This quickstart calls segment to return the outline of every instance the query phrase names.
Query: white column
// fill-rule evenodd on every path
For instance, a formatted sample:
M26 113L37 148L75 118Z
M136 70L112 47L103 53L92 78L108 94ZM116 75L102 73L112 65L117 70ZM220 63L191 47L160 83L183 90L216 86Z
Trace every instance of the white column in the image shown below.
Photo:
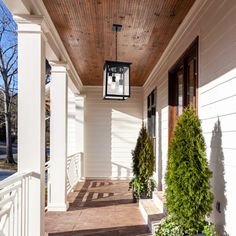
M85 96L81 95L76 95L75 99L76 107L76 140L77 152L81 152L84 153L84 108Z
M80 178L84 178L85 176L85 162L84 157L85 159L84 152L84 121L85 123L84 114L84 108L85 96L81 95L77 95L75 98L76 108L76 146L77 152L80 152L81 154L81 163L79 176Z
M51 163L50 174L49 198L48 209L50 211L65 211L68 209L67 196L67 188L66 190L67 182L66 164L67 156L67 94L68 82L66 65L61 63L62 64L51 63L52 68L51 73L52 81L51 79L50 94L51 107L50 130L50 156L51 154L50 163Z
M67 142L68 146L67 152L68 156L72 155L76 153L77 153L76 146L76 111L75 96L73 91L68 87L68 130L67 135L68 133L68 138Z
M41 26L43 18L36 16L15 16L15 19L18 25L18 106L18 171L23 172L34 171L36 175L30 179L28 193L27 201L29 205L26 210L28 212L27 217L28 220L25 226L28 228L28 235L40 236L44 235L44 226L45 176L44 177L45 170L44 166L45 160L45 45L42 33L42 28Z

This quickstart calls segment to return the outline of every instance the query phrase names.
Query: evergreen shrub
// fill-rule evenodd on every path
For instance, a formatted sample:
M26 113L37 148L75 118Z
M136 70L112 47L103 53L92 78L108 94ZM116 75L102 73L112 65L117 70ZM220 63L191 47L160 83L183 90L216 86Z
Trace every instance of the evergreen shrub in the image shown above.
M132 152L132 154L133 166L132 166L134 177L130 182L130 189L133 189L134 197L138 198L142 197L146 198L147 197L151 197L152 191L154 190L155 184L154 179L153 181L152 176L154 171L155 159L152 140L151 139L147 132L146 128L143 124L139 134L135 148Z
M201 127L200 121L195 112L192 106L184 109L183 114L178 118L173 137L169 146L168 157L167 170L165 178L167 187L165 192L166 198L166 205L168 214L171 216L172 221L181 226L186 234L192 235L203 232L204 228L207 224L205 220L206 216L211 212L212 208L213 196L210 185L210 179L212 175L211 171L209 170L206 155L206 149Z

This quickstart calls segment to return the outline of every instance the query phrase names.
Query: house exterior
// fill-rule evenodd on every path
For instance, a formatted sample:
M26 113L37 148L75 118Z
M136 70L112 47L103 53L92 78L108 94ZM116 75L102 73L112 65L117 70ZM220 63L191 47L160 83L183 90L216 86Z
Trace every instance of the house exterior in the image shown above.
M200 119L207 149L207 156L213 175L211 184L214 195L213 209L210 220L218 225L222 235L234 235L235 228L234 223L236 216L236 204L234 200L236 195L236 189L234 184L236 163L235 157L236 151L236 12L236 2L232 0L196 0L174 34L155 65L150 72L148 78L142 86L131 86L131 97L125 101L102 100L102 85L84 85L70 55L65 47L66 42L62 40L52 19L52 10L48 11L46 1L13 0L3 0L13 14L18 26L19 79L18 124L19 151L18 155L19 173L32 171L37 174L30 181L28 204L29 209L34 208L34 212L29 211L29 229L30 235L43 235L44 195L44 93L44 58L49 59L52 68L50 85L51 117L51 146L50 199L48 205L48 210L57 211L63 211L67 210L66 194L80 178L105 178L122 179L132 177L131 165L132 161L131 152L135 145L139 130L143 121L152 131L153 139L155 143L156 163L156 170L154 177L158 183L158 191L165 190L165 171L167 163L168 146L177 118L181 113L183 107L191 103L195 106ZM79 153L81 154L80 173L68 186L68 178L66 170L67 158ZM151 105L155 109L155 113L147 113ZM32 222L38 222L35 226Z
M143 87L144 98L143 103L144 120L146 117L146 104L147 97L155 87L157 90L157 111L156 130L158 143L157 146L157 165L162 162L162 168L158 167L162 172L158 177L162 179L164 185L164 175L167 162L168 140L168 128L170 128L170 107L168 103L168 86L169 72L174 64L178 61L192 42L198 37L198 62L197 109L198 115L201 120L202 127L207 149L207 156L211 170L213 171L212 186L214 195L213 212L210 217L213 222L223 226L224 230L230 235L234 235L235 228L233 224L234 215L235 203L233 200L235 195L234 180L234 171L235 165L233 158L235 152L234 131L234 125L235 115L234 108L236 103L235 94L236 83L235 74L236 59L235 54L236 49L234 44L236 27L233 23L227 23L228 20L234 22L236 7L234 1L197 1L188 14L169 44L158 63L152 72L148 80ZM221 208L220 213L216 208L220 201Z

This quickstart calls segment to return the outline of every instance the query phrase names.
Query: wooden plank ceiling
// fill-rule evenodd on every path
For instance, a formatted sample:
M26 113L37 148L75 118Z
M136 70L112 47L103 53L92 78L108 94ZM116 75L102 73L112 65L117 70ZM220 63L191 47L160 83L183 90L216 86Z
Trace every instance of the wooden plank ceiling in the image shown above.
M46 7L67 50L84 85L102 85L103 65L105 60L115 60L115 33L111 30L114 23L123 25L122 31L118 33L118 60L123 61L132 62L131 84L134 86L142 86L145 82L172 37L193 4L195 0L43 0Z

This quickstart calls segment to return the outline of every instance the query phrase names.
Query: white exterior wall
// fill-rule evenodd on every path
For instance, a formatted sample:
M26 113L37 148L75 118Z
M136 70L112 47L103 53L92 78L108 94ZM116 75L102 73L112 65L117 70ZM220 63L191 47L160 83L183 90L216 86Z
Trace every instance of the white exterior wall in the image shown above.
M211 0L205 1L197 0L195 5L190 11L188 15L167 48L162 58L158 63L144 87L144 108L143 113L146 117L146 104L148 94L157 86L157 146L159 155L156 162L160 163L158 176L164 178L167 159L168 137L168 71L197 36L199 36L199 95L198 102L199 116L202 121L202 126L207 148L207 155L210 166L214 173L214 177L212 180L212 186L215 198L211 218L214 222L222 226L229 235L235 235L235 229L234 222L236 218L236 203L235 199L236 193L235 181L236 177L236 84L236 0L230 0L223 1L219 0ZM217 213L215 205L218 200L221 204L221 213Z
M86 96L85 101L85 176L88 178L128 178L132 176L131 163L132 165L131 150L134 149L142 121L142 88L133 88L131 92L131 98L125 101L119 101L103 100L102 95L102 87L87 87L84 92Z

